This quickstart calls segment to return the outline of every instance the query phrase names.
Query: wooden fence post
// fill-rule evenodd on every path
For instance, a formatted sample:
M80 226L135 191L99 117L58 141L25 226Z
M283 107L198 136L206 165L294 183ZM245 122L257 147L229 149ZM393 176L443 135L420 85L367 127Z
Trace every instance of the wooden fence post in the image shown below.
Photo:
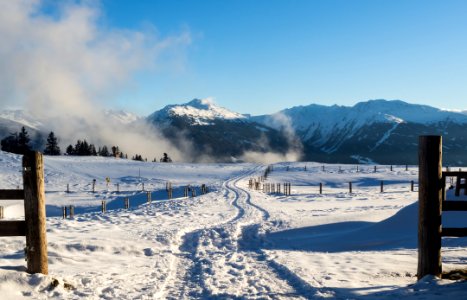
M23 156L23 172L24 194L25 221L26 227L26 244L27 272L31 274L36 273L48 274L47 244L46 233L45 189L44 186L44 174L43 157L41 153L30 151Z
M65 192L70 193L69 184L67 184L67 191Z
M104 213L106 212L106 201L104 200L102 200L101 205L101 212Z
M411 184L411 192L415 191L414 190L414 182L412 179Z
M64 206L62 208L62 218L65 219L66 219L67 215L67 208L68 207Z
M349 192L351 195L352 191L352 182L349 182Z
M322 194L322 191L323 185L321 182L319 185L319 193Z
M147 194L147 203L149 203L150 204L152 199L151 198L151 192L150 191L146 192Z
M70 206L69 208L70 218L74 218L74 206Z
M418 266L417 277L420 279L429 274L440 277L442 271L441 256L441 223L442 201L442 136L419 136L419 213L418 236Z
M384 181L381 181L380 186L380 192L383 193L384 191Z
M378 172L377 171L377 166L375 164L374 169L374 173Z

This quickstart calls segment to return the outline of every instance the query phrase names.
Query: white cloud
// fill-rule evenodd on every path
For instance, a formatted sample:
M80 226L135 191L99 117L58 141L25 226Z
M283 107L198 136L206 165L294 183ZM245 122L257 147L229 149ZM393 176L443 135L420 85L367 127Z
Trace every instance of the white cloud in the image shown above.
M170 147L170 143L163 141L160 135L155 134L157 138L148 138L149 130L144 130L144 134L131 134L120 127L117 136L102 114L102 106L109 106L109 95L113 95L132 78L135 73L144 69L156 69L161 65L167 69L167 62L160 61L169 55L175 69L184 63L184 51L191 42L190 33L186 31L175 36L159 37L155 29L148 26L139 31L105 27L101 21L102 13L99 6L89 1L78 2L74 1L56 2L58 13L51 16L43 12L44 1L36 0L0 1L0 103L2 107L12 106L23 107L39 118L48 120L50 128L69 140L86 137L95 141L121 145L126 143L121 141L123 137L130 136L128 146L134 145L136 140L141 139L151 150L162 144L165 151ZM178 53L179 59L173 57L173 53Z

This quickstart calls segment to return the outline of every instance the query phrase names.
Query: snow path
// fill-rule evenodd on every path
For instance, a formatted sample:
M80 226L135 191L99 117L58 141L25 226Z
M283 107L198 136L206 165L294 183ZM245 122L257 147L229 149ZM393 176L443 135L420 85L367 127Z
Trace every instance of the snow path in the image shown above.
M259 166L247 171L242 175L225 182L223 186L227 198L232 206L236 208L236 213L232 218L209 227L187 232L180 239L181 243L177 256L176 268L174 268L162 294L167 299L271 299L293 298L302 299L308 298L312 289L281 266L268 258L260 248L262 242L258 236L258 231L269 227L269 212L251 201L252 196L249 191L240 187L240 182L263 170Z

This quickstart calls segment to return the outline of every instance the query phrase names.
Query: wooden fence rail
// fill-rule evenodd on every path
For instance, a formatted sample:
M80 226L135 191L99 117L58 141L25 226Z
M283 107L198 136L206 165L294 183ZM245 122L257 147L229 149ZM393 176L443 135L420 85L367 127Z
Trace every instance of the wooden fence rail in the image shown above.
M44 170L42 153L37 152L28 152L23 157L23 190L0 190L0 200L13 200L24 199L25 217L25 221L0 221L0 236L26 236L26 246L25 251L27 263L27 272L32 274L37 273L48 274L47 244L46 233L45 193L44 184Z

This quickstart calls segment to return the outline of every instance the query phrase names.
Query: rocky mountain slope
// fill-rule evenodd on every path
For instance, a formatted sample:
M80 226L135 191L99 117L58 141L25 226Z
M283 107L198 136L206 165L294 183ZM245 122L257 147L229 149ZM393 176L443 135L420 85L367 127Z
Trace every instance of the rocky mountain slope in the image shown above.
M144 123L152 126L176 146L190 155L187 161L201 161L205 158L220 161L235 161L242 160L247 152L284 154L292 152L301 154L301 160L344 163L417 164L418 135L443 135L444 163L450 165L467 165L467 115L463 112L447 111L424 105L411 104L398 100L372 100L358 103L352 107L332 105L328 106L314 104L289 108L271 115L255 116L243 115L218 106L209 100L195 99L187 103L176 105L169 105L145 118L141 118L123 111L105 111L106 118L129 128L136 123ZM0 114L0 138L18 130L24 125L35 139L48 133L45 123L21 111L5 111Z
M379 163L396 164L417 164L418 135L442 135L444 139L444 160L450 164L467 164L467 115L460 113L442 110L428 106L411 104L398 100L389 101L385 100L371 100L366 102L361 102L351 107L341 106L324 106L315 104L290 108L271 115L252 117L252 120L278 129L291 128L302 142L304 146L304 159L309 160L350 163L359 161L364 162L374 161Z

